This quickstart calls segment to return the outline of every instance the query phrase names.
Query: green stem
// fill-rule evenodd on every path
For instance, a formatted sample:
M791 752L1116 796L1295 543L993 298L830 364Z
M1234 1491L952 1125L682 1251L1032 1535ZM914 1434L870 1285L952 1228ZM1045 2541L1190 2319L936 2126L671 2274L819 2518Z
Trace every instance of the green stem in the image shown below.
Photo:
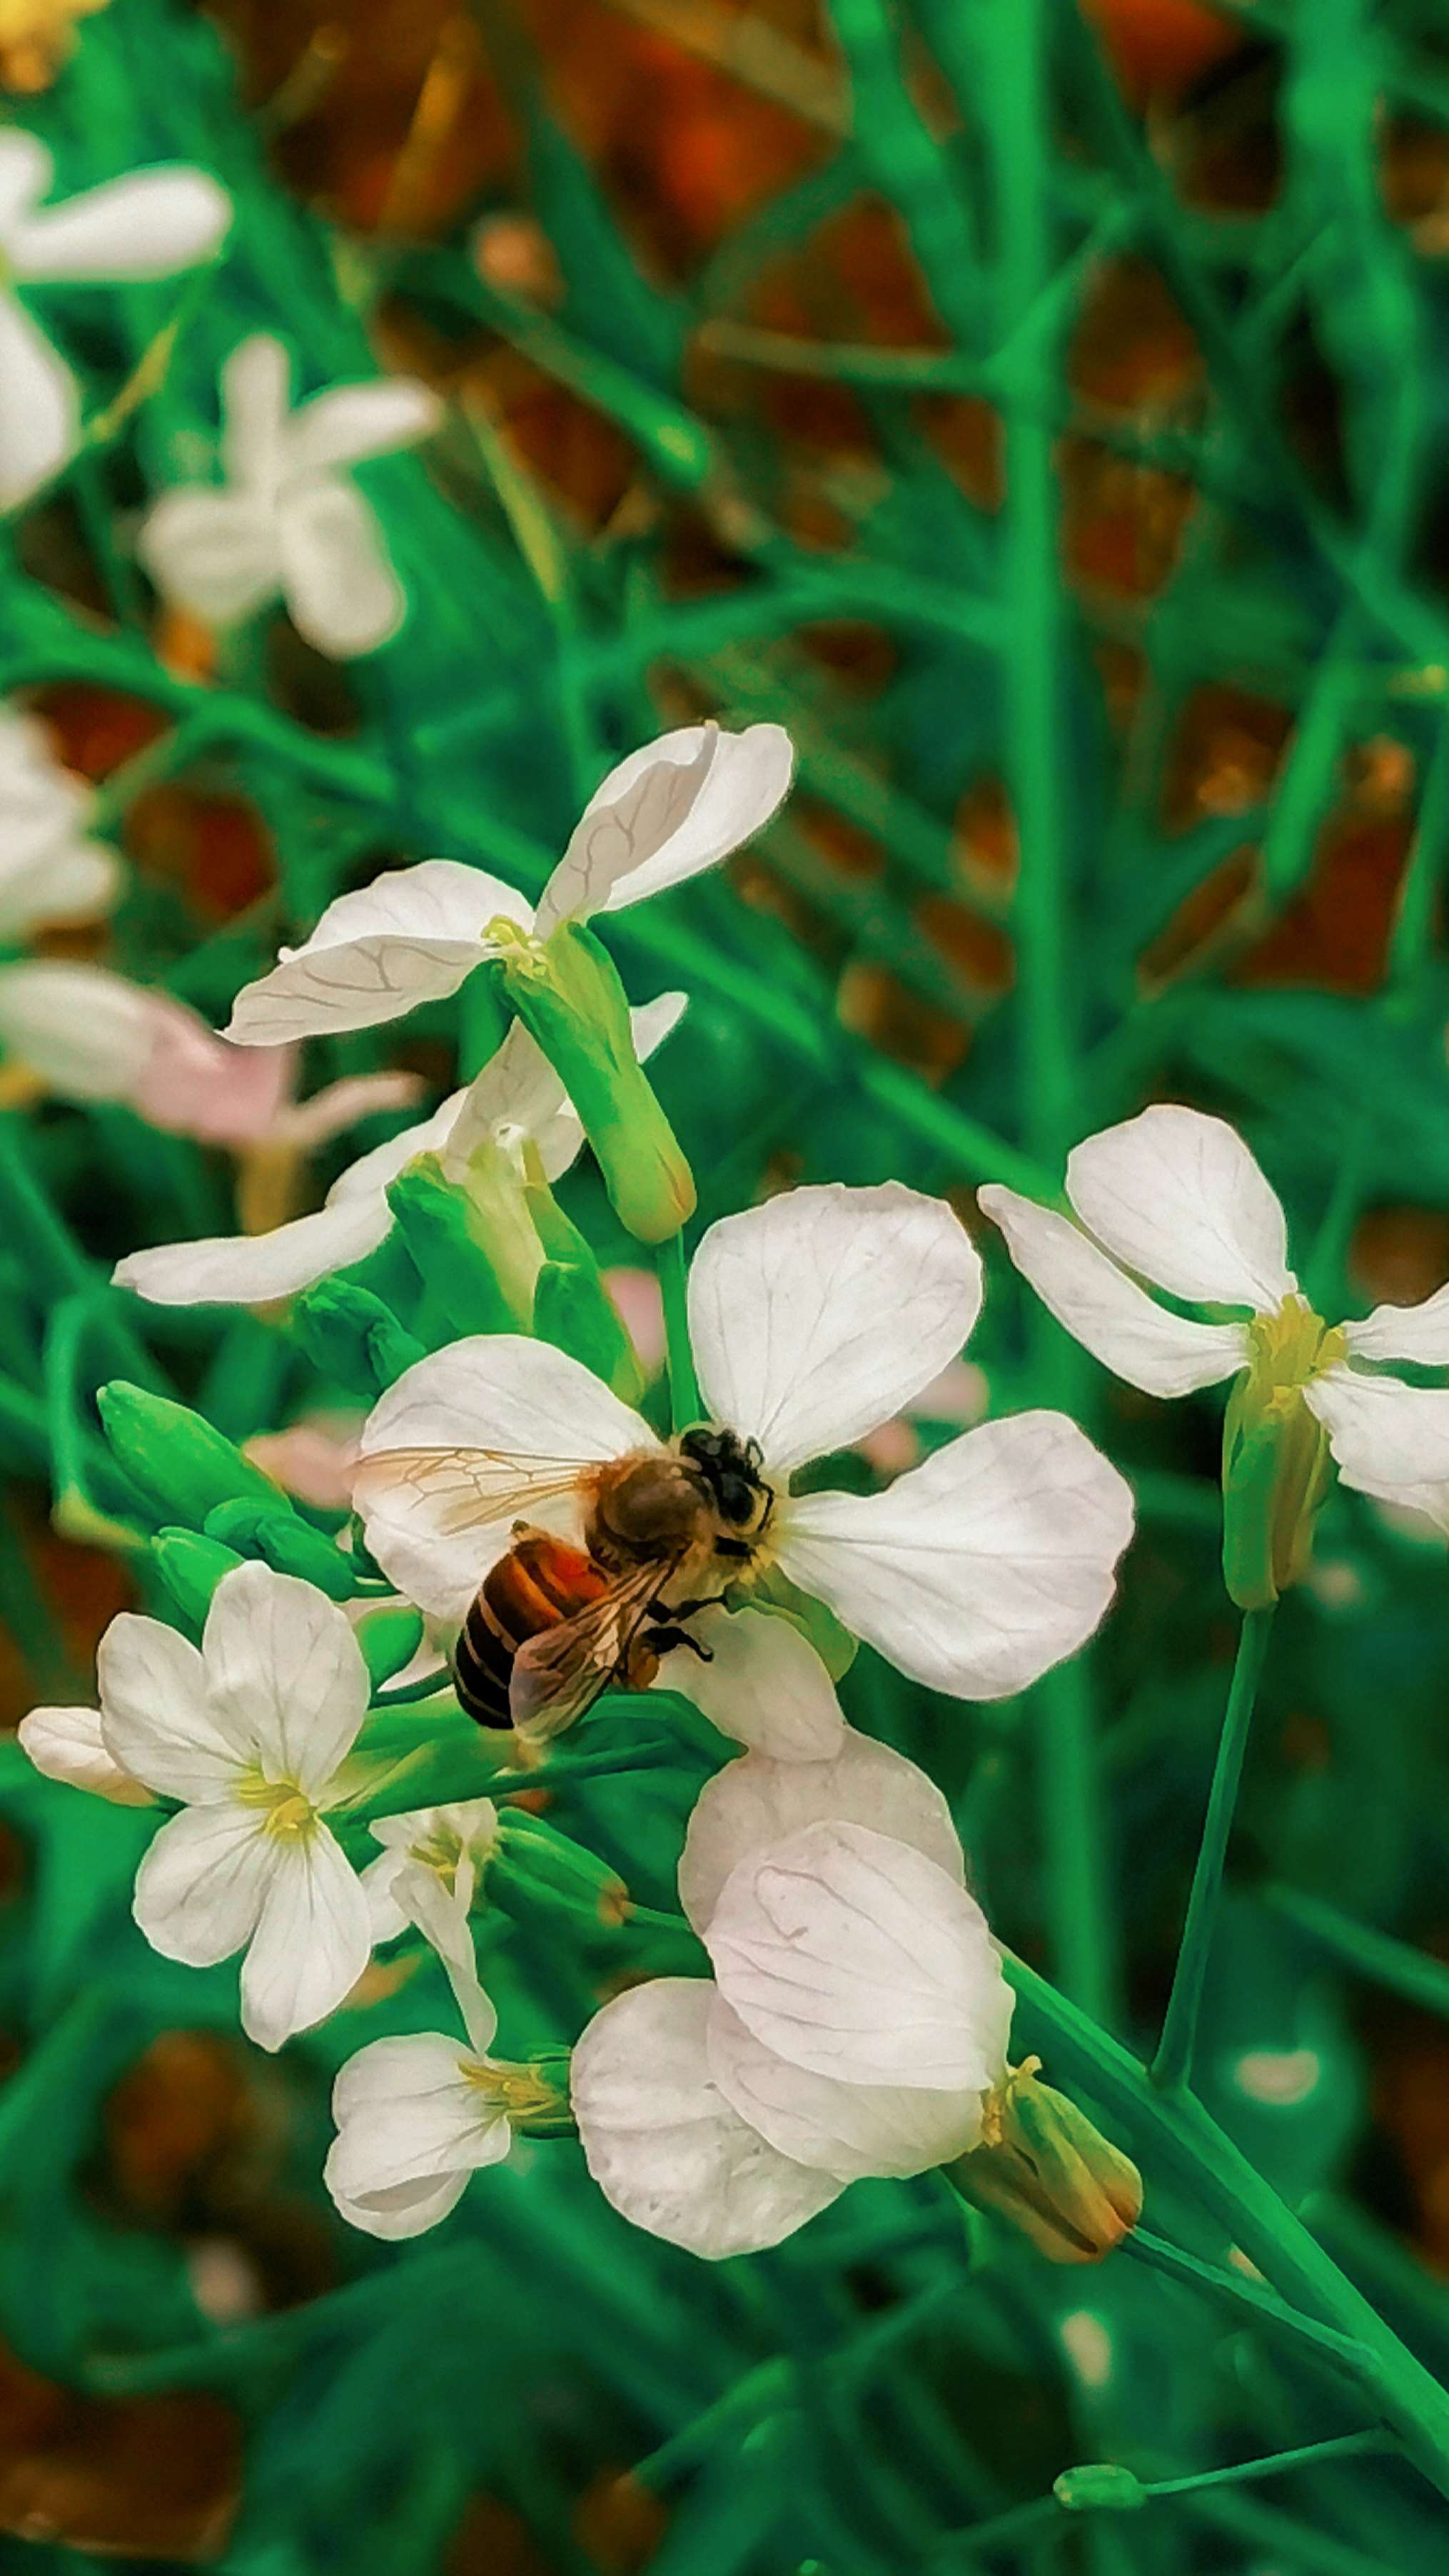
M1151 2067L1152 2081L1167 2091L1185 2089L1190 2080L1199 2013L1219 1900L1226 1851L1234 1815L1255 1699L1272 1624L1272 1606L1244 1614L1202 1835L1175 1972L1159 2045Z
M663 1304L673 1429L678 1431L701 1419L701 1400L694 1368L687 1313L687 1278L682 1236L677 1232L656 1247L656 1266Z

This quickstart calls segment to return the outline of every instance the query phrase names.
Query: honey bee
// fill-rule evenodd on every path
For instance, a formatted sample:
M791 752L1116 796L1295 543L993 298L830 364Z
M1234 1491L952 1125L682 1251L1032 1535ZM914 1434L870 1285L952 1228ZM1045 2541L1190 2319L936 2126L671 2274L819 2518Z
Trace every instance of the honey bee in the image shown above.
M530 1483L528 1500L570 1495L583 1504L582 1546L518 1521L509 1548L489 1570L463 1621L451 1663L462 1706L481 1723L513 1727L539 1741L573 1723L611 1684L642 1690L655 1676L662 1653L682 1644L706 1661L709 1655L684 1624L694 1612L721 1599L760 1545L773 1511L774 1495L762 1477L759 1447L727 1430L702 1427L685 1432L669 1450L639 1453ZM490 1517L502 1518L495 1488Z

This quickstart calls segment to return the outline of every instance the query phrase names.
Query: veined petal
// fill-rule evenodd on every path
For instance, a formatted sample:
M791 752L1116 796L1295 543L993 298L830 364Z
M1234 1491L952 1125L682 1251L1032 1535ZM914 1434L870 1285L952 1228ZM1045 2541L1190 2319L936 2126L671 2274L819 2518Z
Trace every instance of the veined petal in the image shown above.
M145 1806L155 1803L151 1791L113 1759L104 1744L99 1710L77 1707L40 1707L28 1713L18 1727L18 1743L36 1769L46 1777L75 1786L120 1805Z
M541 898L538 919L541 936L567 918L586 919L633 903L711 867L738 848L766 823L789 791L793 754L788 735L775 724L756 724L737 735L708 724L679 729L634 753L615 768L595 792Z
M209 1705L203 1659L195 1647L175 1630L145 1615L123 1612L112 1620L100 1642L97 1660L103 1744L115 1763L151 1788L196 1806L226 1799L247 1755L246 1737Z
M1362 1321L1350 1322L1343 1328L1351 1355L1374 1361L1403 1361L1430 1366L1449 1366L1449 1286L1445 1286L1414 1306L1379 1305Z
M1247 1328L1239 1324L1209 1325L1179 1318L1160 1306L1068 1219L997 1184L979 1190L977 1203L1002 1229L1013 1261L1057 1320L1109 1369L1144 1392L1161 1397L1180 1396L1233 1374L1248 1361Z
M328 2160L328 2181L353 2200L502 2160L512 2143L509 2122L476 2083L469 2082L467 2054L456 2040L432 2033L394 2036L376 2041L343 2064L333 2090L333 2115L339 2134Z
M780 1527L779 1564L789 1579L828 1603L845 1624L915 1680L954 1696L986 1700L1019 1691L1083 1644L1099 1625L1113 1597L1115 1567L1133 1531L1133 1505L1126 1481L1075 1425L1060 1413L1034 1412L980 1426L952 1441L877 1495L820 1494L789 1500Z
M128 281L167 278L210 257L221 243L232 221L232 202L224 189L202 170L180 163L129 173L23 217L8 229L5 247L19 277L46 284L70 280Z
M282 950L278 965L239 993L226 1035L244 1044L265 1044L372 1026L401 1016L421 1001L447 998L490 953L483 936L489 922L501 915L527 929L532 909L518 891L486 873L456 861L428 860L404 869L383 872L366 888L344 895L329 905L309 939L296 949Z
M54 476L75 452L80 432L80 403L76 382L68 366L14 295L0 284L0 508L15 508Z
M717 1993L706 2026L709 2071L726 2101L782 2154L847 2182L871 2176L906 2177L933 2169L976 2146L981 2135L983 2091L978 2088L939 2091L918 2086L845 2083L786 2062L763 2044Z
M1391 1376L1371 1376L1342 1364L1313 1379L1304 1389L1304 1401L1327 1429L1333 1455L1345 1482L1381 1496L1400 1488L1449 1483L1449 1389L1414 1388ZM1401 1497L1412 1504L1412 1493Z
M291 361L284 343L273 334L258 331L233 348L221 371L222 420L221 459L227 481L265 499L269 505L274 499L285 469L284 443L290 405Z
M725 1735L767 1756L814 1765L830 1759L840 1748L847 1729L836 1691L821 1658L805 1636L784 1615L746 1608L735 1612L712 1606L691 1618L689 1630L708 1660L682 1646L665 1655L657 1686L685 1695Z
M211 627L225 627L250 616L281 592L281 565L276 521L270 508L251 490L185 485L164 492L144 518L136 538L137 556L157 591Z
M64 1097L80 1100L129 1098L137 1088L152 1054L166 1006L164 1001L105 968L46 959L0 968L0 1041Z
M582 1467L661 1445L647 1425L578 1362L547 1344L517 1335L477 1336L446 1347L408 1369L377 1405L363 1430L354 1502L364 1518L369 1548L399 1590L425 1612L443 1619L460 1617L492 1562L505 1550L518 1517L569 1529L576 1525L575 1479Z
M241 1971L241 2021L248 2036L265 2049L276 2050L294 2033L315 2026L341 2004L363 1973L372 1952L367 1898L354 1871L325 1825L303 1836L274 1842L275 1855L256 1927Z
M360 384L331 387L302 403L290 420L287 439L289 469L296 474L309 475L352 464L413 445L435 433L446 415L442 401L423 383L407 377L391 377Z
M959 1350L977 1318L983 1293L980 1257L948 1205L893 1182L862 1190L835 1184L798 1188L711 1226L694 1257L688 1284L689 1324L701 1387L714 1418L760 1441L768 1468L783 1473L834 1448L845 1447L901 1409Z
M152 1947L164 1956L197 1967L213 1966L236 1953L251 1938L266 1897L278 1846L264 1834L259 1815L236 1804L185 1807L160 1827L139 1868L133 1896L134 1919Z
M663 1979L629 1990L604 2007L585 2030L573 2053L570 2094L588 2170L614 2208L634 2224L708 2260L767 2248L780 2242L839 2195L837 2178L784 2157L725 2101L709 2071L705 2041L713 1989L703 1980Z
M1116 1258L1166 1290L1186 1299L1251 1306L1256 1311L1274 1311L1297 1284L1287 1264L1286 1222L1280 1202L1242 1138L1225 1121L1180 1105L1158 1104L1078 1145L1067 1159L1066 1194L1085 1225Z
M202 1648L209 1707L221 1724L249 1737L267 1779L292 1783L310 1797L321 1795L352 1746L367 1710L370 1688L366 1665L344 1611L310 1583L251 1561L226 1573L216 1588L204 1628Z
M278 510L277 531L284 596L296 630L324 654L347 659L373 650L397 632L406 615L406 596L391 561L378 523L362 494L346 481L329 477L312 480L286 493Z
M163 1305L229 1304L256 1305L295 1294L316 1281L358 1262L386 1238L392 1220L384 1194L337 1197L319 1211L260 1235L210 1238L142 1250L122 1258L113 1272L113 1283Z
M833 1820L810 1825L738 1862L721 1892L704 1935L721 1995L757 2038L790 2064L849 2083L984 2091L999 2073L1001 1963L980 1908L959 1881L910 1846L866 1827Z
M729 1764L706 1783L691 1814L678 1873L679 1898L692 1928L703 1938L726 1880L746 1856L784 1841L806 1826L831 1821L864 1825L912 1847L958 1884L964 1879L963 1855L948 1803L936 1784L916 1765L886 1745L849 1729L836 1756L819 1762L781 1761L755 1751Z

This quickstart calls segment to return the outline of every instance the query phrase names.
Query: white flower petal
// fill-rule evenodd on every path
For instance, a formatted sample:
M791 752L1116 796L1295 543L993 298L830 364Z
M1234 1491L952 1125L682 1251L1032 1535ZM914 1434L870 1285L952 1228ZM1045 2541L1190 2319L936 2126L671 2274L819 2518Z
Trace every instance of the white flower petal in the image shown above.
M0 239L7 239L17 217L48 192L53 180L53 159L47 147L29 130L9 125L0 131Z
M538 1142L562 1121L565 1127L566 1152L546 1175L556 1179L577 1154L583 1132L558 1075L521 1021L515 1020L498 1048L461 1095L445 1141L445 1167L457 1178L465 1171L469 1156L484 1144L498 1141L502 1130Z
M378 523L362 494L345 481L327 478L309 482L286 494L278 512L277 529L284 597L297 632L324 654L346 659L372 651L397 632L406 614L407 600L390 558Z
M185 485L164 492L143 520L136 537L137 556L156 589L168 600L183 607L210 627L224 627L250 616L281 592L281 567L276 528L270 510L250 491Z
M486 873L456 861L430 860L380 874L369 886L334 900L302 947L282 951L277 967L239 993L226 1035L245 1044L268 1044L372 1026L401 1016L421 1001L447 998L488 955L484 928L499 915L527 928L532 909L518 891Z
M1066 1194L1084 1223L1109 1252L1156 1284L1185 1299L1250 1306L1258 1311L1274 1311L1297 1284L1286 1263L1286 1223L1281 1205L1242 1138L1224 1121L1177 1104L1159 1104L1084 1141L1067 1158Z
M365 1153L342 1171L329 1189L326 1202L329 1207L340 1200L383 1193L419 1155L443 1151L467 1092L462 1088L452 1094L426 1119L418 1122Z
M197 1805L225 1798L246 1758L246 1739L209 1705L203 1660L197 1649L173 1629L143 1614L121 1613L112 1620L100 1642L97 1660L102 1736L107 1752L126 1771L163 1794Z
M714 865L744 843L770 819L789 789L793 756L789 738L776 724L756 724L737 735L707 724L680 729L639 750L616 767L595 792L541 898L538 919L541 936L567 918L584 919L634 903Z
M297 2032L315 2026L341 2004L363 1973L372 1952L368 1902L357 1876L325 1825L306 1835L274 1842L275 1859L241 1975L241 2021L249 2038L272 2051Z
M983 2093L979 2088L941 2091L906 2085L885 2086L844 2082L791 2065L765 2047L717 1993L707 2025L708 2065L725 2100L785 2156L848 2182L870 2176L906 2177L933 2169L980 2143Z
M232 350L221 371L222 424L221 459L227 481L272 501L285 471L284 444L290 405L291 365L287 347L271 333L254 333Z
M292 1295L321 1279L360 1261L387 1237L392 1218L384 1195L341 1196L321 1210L260 1235L210 1238L148 1249L125 1256L112 1273L114 1283L162 1305L232 1304L255 1305Z
M980 1908L957 1879L905 1843L867 1827L831 1820L804 1827L786 1839L742 1857L721 1892L704 1936L721 1995L759 2040L790 2064L846 2082L984 2091L1000 2074L1001 1963Z
M81 1100L126 1098L138 1087L157 1043L165 1002L107 969L46 959L0 968L0 1042L65 1097Z
M333 2091L333 2114L339 2134L327 2161L328 2186L360 2202L403 2184L427 2182L501 2161L512 2143L508 2119L468 2077L466 2053L455 2040L431 2033L393 2036L374 2042L343 2064Z
M673 1649L662 1661L657 1686L686 1696L723 1734L766 1756L815 1764L829 1760L843 1742L846 1724L831 1678L816 1650L790 1620L778 1614L745 1608L734 1613L715 1606L692 1616L688 1631L706 1653L706 1661L686 1647Z
M835 1184L798 1188L710 1227L693 1259L688 1286L689 1324L702 1392L715 1419L760 1441L768 1468L782 1473L833 1448L847 1446L901 1409L959 1350L976 1320L982 1296L981 1260L947 1204L893 1183L861 1190Z
M8 228L5 247L18 275L27 280L49 283L70 280L126 281L167 278L212 256L233 220L231 199L211 176L190 165L174 164L130 173L28 215Z
M704 1980L663 1979L629 1990L607 2005L588 2026L573 2052L570 2094L588 2169L610 2203L632 2223L708 2260L767 2248L780 2242L837 2197L842 2186L833 2177L781 2155L725 2102L709 2072L705 2037L713 1990Z
M1449 1286L1443 1287L1417 1305L1404 1307L1386 1304L1376 1307L1365 1320L1347 1323L1344 1329L1350 1352L1356 1357L1376 1361L1403 1361L1430 1366L1449 1366Z
M259 1815L234 1804L185 1807L158 1830L138 1871L133 1898L134 1918L150 1944L163 1955L199 1968L217 1964L241 1949L253 1933L267 1893L278 1846L265 1835Z
M324 2178L340 2215L354 2227L383 2241L405 2241L424 2233L448 2216L461 2198L470 2177L467 2170L449 2174L440 2180L401 2184L376 2192L363 2200L351 2201L336 2187L330 2154L324 2169Z
M117 854L97 842L75 840L47 846L26 865L7 868L0 890L0 939L19 939L39 926L92 920L115 907L124 877Z
M1002 1229L1013 1261L1057 1320L1106 1366L1135 1387L1158 1397L1180 1396L1233 1374L1248 1361L1247 1328L1239 1324L1209 1325L1180 1318L1159 1305L1068 1219L997 1184L979 1190L977 1203Z
M1449 1483L1449 1389L1421 1389L1390 1376L1374 1377L1340 1365L1312 1380L1304 1390L1306 1404L1327 1428L1333 1454L1345 1482L1384 1497L1402 1488Z
M781 1524L778 1561L788 1578L829 1605L844 1623L915 1680L960 1698L991 1699L1023 1689L1081 1646L1099 1625L1113 1597L1115 1567L1133 1531L1131 1491L1113 1466L1067 1417L1042 1410L983 1425L955 1439L877 1495L818 1494L789 1501Z
M360 1880L368 1905L371 1939L375 1946L397 1939L408 1927L410 1918L398 1901L397 1888L401 1875L410 1866L405 1850L387 1849L360 1871Z
M703 1938L724 1885L737 1865L751 1853L784 1841L806 1825L834 1821L865 1825L913 1848L959 1884L964 1878L963 1855L948 1803L939 1788L919 1767L886 1745L848 1728L840 1751L829 1760L808 1763L752 1753L725 1766L703 1789L691 1814L678 1872L679 1897L692 1928Z
M403 376L332 388L307 399L292 416L287 435L288 466L293 473L307 475L355 463L413 445L435 433L445 416L443 403L424 383Z
M79 393L71 371L15 296L0 284L0 507L15 508L57 473L75 451L81 430Z
M102 1740L100 1710L76 1707L40 1707L28 1713L18 1727L18 1743L36 1769L48 1778L74 1785L119 1805L146 1806L154 1803L151 1791L113 1759Z
M267 1778L291 1783L313 1798L321 1793L352 1746L366 1714L371 1690L366 1665L344 1611L312 1585L256 1561L227 1572L215 1589L201 1644L210 1710L222 1725L249 1736Z
M365 1522L368 1547L399 1590L426 1613L444 1619L460 1617L489 1566L505 1550L518 1517L576 1522L577 1510L562 1499L572 1469L660 1446L646 1424L579 1363L552 1347L521 1335L477 1336L441 1350L407 1370L376 1406L363 1431L353 1499Z

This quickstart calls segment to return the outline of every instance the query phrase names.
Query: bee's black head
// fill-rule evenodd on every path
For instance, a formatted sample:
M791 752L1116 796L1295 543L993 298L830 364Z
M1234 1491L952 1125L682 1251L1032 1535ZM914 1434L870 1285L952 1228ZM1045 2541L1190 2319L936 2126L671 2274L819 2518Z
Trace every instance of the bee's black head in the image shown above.
M741 1528L756 1518L762 1498L770 1494L762 1475L762 1453L755 1439L743 1440L729 1429L702 1426L686 1431L679 1442L681 1455L696 1469L720 1518Z

